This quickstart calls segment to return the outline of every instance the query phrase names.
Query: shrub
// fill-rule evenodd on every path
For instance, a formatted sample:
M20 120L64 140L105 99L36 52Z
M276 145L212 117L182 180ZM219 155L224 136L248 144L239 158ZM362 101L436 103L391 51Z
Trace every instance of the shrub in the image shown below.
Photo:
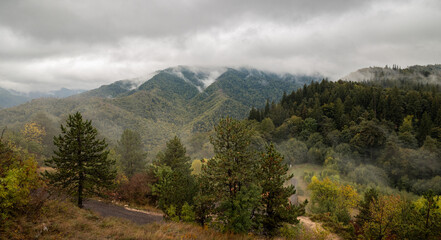
M127 181L121 181L117 191L118 196L120 200L122 200L139 205L144 205L152 203L152 192L151 185L155 180L155 178L147 173L136 173Z
M42 187L42 183L37 172L37 164L33 157L28 156L20 151L21 150L9 143L3 143L0 138L0 221L0 230L7 225L9 221L20 215L24 215L28 213L35 213L41 207L39 195L33 193L37 193Z
M186 201L182 207L181 214L181 220L185 222L194 222L195 220L195 211L194 213L193 208L194 207L190 206Z

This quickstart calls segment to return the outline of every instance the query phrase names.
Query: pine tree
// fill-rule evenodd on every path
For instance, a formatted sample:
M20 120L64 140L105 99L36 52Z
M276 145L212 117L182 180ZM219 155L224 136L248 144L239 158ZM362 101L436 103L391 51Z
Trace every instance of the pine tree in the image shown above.
M252 107L252 109L250 111L248 119L250 120L254 120L261 121L260 117L260 113L259 110L255 109L257 108Z
M421 146L424 142L424 141L426 138L430 133L432 126L432 122L427 112L424 112L420 121L420 125L418 129L417 136L417 138Z
M69 193L77 197L77 203L80 208L83 206L83 198L90 194L100 194L102 189L110 187L115 177L116 173L113 169L114 162L107 158L109 151L106 150L107 146L105 139L99 140L97 137L98 132L92 125L90 120L83 121L82 115L78 112L72 115L69 115L65 126L61 125L61 133L58 137L54 137L54 145L59 149L54 152L54 157L44 162L50 167L54 168L57 171L51 172L45 172L44 175L49 179L51 183L64 189Z
M177 136L167 142L165 151L158 154L154 172L159 181L154 186L153 190L154 194L158 196L158 204L161 210L167 213L169 208L175 208L177 217L180 218L183 205L186 203L192 205L194 200L194 197L197 191L195 179L191 174L191 170L190 157L186 155L186 150Z
M270 108L269 99L267 99L266 102L263 115L262 118L264 118L268 116L270 111Z
M146 153L144 152L140 134L129 129L126 129L121 136L121 138L118 142L117 151L121 157L121 163L124 173L129 177L133 175L134 173L143 169L145 164Z
M264 234L271 236L275 235L277 230L281 227L283 222L292 223L298 223L297 216L304 214L304 205L307 203L295 206L289 202L289 197L293 195L296 191L293 185L284 187L284 183L292 179L293 175L287 175L288 168L287 164L283 164L283 156L275 150L274 145L272 144L266 147L266 152L262 153L262 156L260 160L259 179L261 180L262 193L262 197L261 201L264 208L262 216L262 222L264 230Z
M257 162L254 154L250 149L251 132L249 126L237 120L228 117L220 120L219 124L215 128L215 136L210 139L214 147L215 157L211 160L203 167L202 172L205 180L211 184L212 188L211 194L217 201L214 214L217 214L217 219L221 224L223 230L229 232L248 232L253 226L255 212L259 205L261 191L256 182L256 178Z
M371 216L370 215L370 207L373 201L377 201L379 195L378 191L374 188L370 188L364 193L364 197L363 199L359 204L359 213L356 217L356 221L358 225L362 227L366 221L367 222L368 222L372 220Z
M191 173L191 168L190 157L186 155L186 148L182 144L180 139L176 136L166 143L166 148L164 152L159 152L157 156L157 165L164 165L169 166L173 171L178 169L183 171L187 171Z

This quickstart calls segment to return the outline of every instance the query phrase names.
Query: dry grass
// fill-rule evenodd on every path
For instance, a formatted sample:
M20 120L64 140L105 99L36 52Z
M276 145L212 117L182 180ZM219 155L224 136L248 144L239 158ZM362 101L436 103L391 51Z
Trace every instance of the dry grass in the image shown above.
M0 234L0 239L103 239L153 239L157 240L166 239L239 239L256 239L256 236L248 235L223 234L211 229L198 226L193 224L168 222L143 225L137 225L127 220L115 218L103 218L88 210L79 209L70 203L55 201L48 201L43 209L41 216L32 220L23 218L14 223L5 234Z
M72 239L150 239L154 240L173 239L189 240L204 239L234 240L257 239L265 239L260 236L251 235L223 234L207 227L203 228L194 224L185 223L165 222L142 225L138 225L127 220L123 219L108 217L104 218L96 214L91 211L77 208L73 203L60 201L51 200L47 201L40 214L32 219L26 218L20 218L10 226L5 233L0 232L0 239ZM327 239L327 234L306 228L302 225L300 225L296 234L288 234L286 239ZM275 238L278 239L284 239L286 238Z

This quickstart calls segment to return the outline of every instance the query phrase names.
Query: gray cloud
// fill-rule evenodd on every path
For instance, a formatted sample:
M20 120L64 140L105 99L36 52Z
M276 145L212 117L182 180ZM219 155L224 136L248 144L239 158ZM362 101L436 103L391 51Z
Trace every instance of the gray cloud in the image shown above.
M129 1L125 0L111 1L106 0L86 1L61 0L53 1L28 1L4 0L0 3L0 87L7 87L19 90L50 90L61 87L80 88L91 88L121 79L145 75L156 70L176 65L233 66L245 65L274 71L298 73L320 72L335 79L361 67L390 64L409 65L439 63L441 48L441 2L433 0L379 1L352 1L346 0L330 1L290 0L276 1L235 1L231 0L221 1L194 0L176 1Z

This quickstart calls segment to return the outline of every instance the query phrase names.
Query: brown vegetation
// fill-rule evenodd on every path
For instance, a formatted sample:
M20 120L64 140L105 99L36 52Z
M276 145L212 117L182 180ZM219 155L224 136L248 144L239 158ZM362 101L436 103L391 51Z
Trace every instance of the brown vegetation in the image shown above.
M103 218L89 210L80 209L76 207L72 203L56 201L47 201L42 210L41 216L33 219L29 219L24 217L16 220L8 231L0 239L156 239L160 240L163 239L255 239L255 236L245 235L222 234L210 229L197 226L192 224L169 222L159 223L155 223L144 225L138 225L127 220L109 217Z

